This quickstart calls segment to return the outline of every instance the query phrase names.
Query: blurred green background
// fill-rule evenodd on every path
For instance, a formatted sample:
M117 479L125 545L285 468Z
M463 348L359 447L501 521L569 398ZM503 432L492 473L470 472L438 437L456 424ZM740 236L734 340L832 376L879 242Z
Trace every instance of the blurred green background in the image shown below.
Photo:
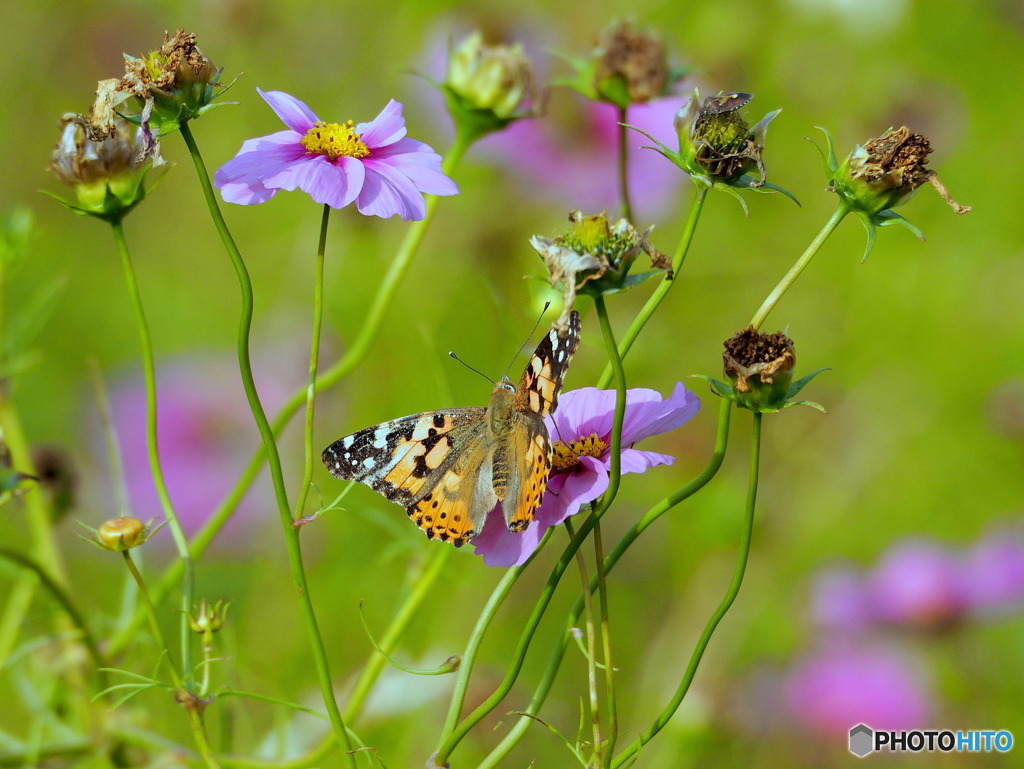
M797 714L788 676L825 644L811 607L821 571L842 562L869 572L895 544L922 538L966 557L979 539L1020 527L1024 486L1024 338L1020 308L1024 278L1020 135L1024 13L1019 2L784 0L671 3L637 1L627 7L631 19L665 37L673 62L696 70L682 88L754 92L751 117L782 106L764 152L770 179L800 197L800 209L781 196L749 196L750 218L727 196L711 194L679 284L627 360L628 384L668 391L689 373L720 374L721 342L744 324L835 208L812 145L824 125L842 153L891 126L906 124L932 140L931 166L971 213L959 218L927 187L900 211L927 233L925 244L898 227L882 231L870 259L860 264L865 233L853 218L844 223L769 319L767 330L786 329L797 345L798 373L831 366L805 393L829 410L793 409L767 420L753 557L742 594L711 645L687 702L663 734L640 756L642 766L839 766L850 762L844 729L824 734ZM112 628L122 595L122 564L79 540L74 519L97 525L116 511L88 366L95 359L108 381L127 453L144 427L129 414L140 371L135 328L108 227L70 214L37 191L63 192L45 169L62 112L86 112L97 80L121 74L121 53L142 54L179 26L199 34L199 47L236 83L227 106L198 121L193 128L211 171L234 155L243 140L281 127L254 87L292 92L327 120L368 120L392 97L403 101L410 133L444 153L450 132L438 97L414 70L442 77L437 58L449 38L479 26L493 36L519 36L546 74L566 74L546 50L582 51L626 7L604 2L550 7L543 3L300 3L225 2L14 2L1 28L0 213L28 205L36 221L26 266L6 289L9 317L56 284L51 315L31 346L38 356L9 385L30 441L64 449L78 474L78 503L57 530L75 595L101 630ZM316 446L369 424L428 408L485 404L489 387L445 357L451 348L491 375L503 369L530 329L545 291L530 234L557 235L575 201L521 170L535 148L521 143L514 152L471 151L455 176L463 193L444 202L371 354L357 373L319 400ZM234 274L211 225L183 144L171 135L163 153L175 166L126 223L158 354L158 379L177 382L183 410L202 397L214 399L196 434L224 451L201 461L202 485L183 473L171 493L201 492L184 515L201 521L258 444L232 364L239 302ZM717 480L639 540L611 579L623 743L647 726L674 689L702 625L729 582L746 479L749 418L736 415L730 454ZM224 678L237 687L320 706L271 497L264 482L198 569L199 595L233 599ZM357 617L361 598L370 628L380 635L416 568L439 543L427 543L398 509L362 486L304 532L314 597L340 689L372 650ZM881 627L854 643L906 659L927 704L926 727L1013 729L1024 740L1019 702L1024 679L1024 620L1018 607L990 617L968 613L929 629ZM254 355L258 381L272 406L304 381L319 208L304 195L283 193L262 207L224 207L256 284ZM334 214L328 245L325 360L335 360L353 337L407 224L360 217L353 209ZM394 673L357 730L393 766L419 766L433 750L452 680ZM500 575L466 549L457 555L396 657L427 668L460 651L477 614ZM696 381L705 408L692 423L644 445L679 457L675 466L627 477L604 538L612 541L647 507L703 469L713 443L717 403ZM559 532L518 584L487 639L468 699L473 706L495 686L565 535ZM300 747L319 722L256 703L234 704L235 750L247 750L277 730ZM506 709L523 708L579 585L572 571L566 577ZM543 718L573 735L587 683L582 655L571 652ZM686 182L637 212L638 226L657 225L652 242L673 251L693 189ZM173 704L150 692L131 705L137 723L187 744L187 727ZM538 724L506 765L569 766L558 740ZM605 363L592 310L566 388L592 385ZM550 111L570 143L587 141L578 94L555 88ZM491 718L458 749L452 766L473 766L505 733ZM625 329L654 285L649 284L609 302L617 329ZM0 542L23 548L30 537L18 506L3 507ZM293 428L282 444L293 496L300 477L301 447ZM154 576L173 558L167 532L144 555ZM148 672L153 646L141 639L122 667ZM0 729L27 729L26 709L0 707ZM48 602L39 601L23 637L48 629ZM318 469L314 479L329 500L342 486ZM935 765L978 766L985 759L946 755ZM0 683L2 701L16 702L17 676ZM614 158L595 154L577 170L583 176ZM215 728L230 731L226 716L210 711ZM188 433L177 452L189 467ZM13 576L5 566L0 597ZM146 469L137 453L125 464Z

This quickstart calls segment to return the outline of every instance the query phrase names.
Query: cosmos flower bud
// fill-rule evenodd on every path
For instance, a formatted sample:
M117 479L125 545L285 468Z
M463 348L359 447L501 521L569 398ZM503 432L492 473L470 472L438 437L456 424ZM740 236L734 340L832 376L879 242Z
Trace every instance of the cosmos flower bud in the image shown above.
M474 110L484 112L477 119L489 118L496 123L505 123L525 114L524 105L533 101L533 64L524 56L522 45L486 45L481 34L478 30L465 39L449 56L447 74L443 86L450 100L458 102L456 111Z
M531 244L544 260L548 269L552 288L560 282L564 285L566 314L573 306L577 290L595 296L626 290L654 275L671 274L671 261L647 241L651 228L640 234L624 217L612 223L605 212L592 216L585 216L579 209L569 213L570 226L564 235L553 240L536 235L531 238ZM648 253L655 270L630 276L629 271L640 252Z
M972 209L953 200L935 172L926 167L927 157L932 151L931 144L925 136L911 132L905 125L897 129L889 129L880 136L855 147L842 163L838 162L831 136L827 130L821 128L826 138L826 152L818 148L829 183L829 190L839 195L847 207L861 218L868 234L868 240L864 258L870 253L874 242L875 230L879 227L896 224L908 229L923 240L923 232L892 209L906 202L918 188L927 182L931 184L956 213L962 215Z
M738 332L724 343L725 350L723 354L724 372L731 385L705 376L698 377L707 380L716 394L754 412L771 413L795 405L809 405L823 411L821 405L808 401L792 400L811 380L825 369L818 369L794 383L795 352L792 340L781 332L766 334L750 327Z
M61 118L61 137L51 155L50 169L58 179L75 188L77 204L55 198L78 214L93 216L109 221L118 221L143 199L147 192L143 182L149 165L145 160L140 131L123 119L117 117L106 131L84 116L68 113Z
M202 599L199 604L188 617L190 628L196 633L207 635L220 631L223 626L230 603L224 599L219 599L212 605L208 603L206 599Z
M104 548L113 551L119 552L131 549L145 543L151 534L149 527L140 520L134 517L120 517L107 520L94 532L95 541Z

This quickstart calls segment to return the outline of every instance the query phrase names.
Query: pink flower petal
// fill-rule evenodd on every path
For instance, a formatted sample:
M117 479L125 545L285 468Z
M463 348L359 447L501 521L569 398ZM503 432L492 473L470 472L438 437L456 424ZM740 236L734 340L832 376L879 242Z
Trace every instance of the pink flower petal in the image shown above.
M273 197L277 193L278 189L268 189L259 182L255 182L233 182L215 185L220 189L222 199L226 202L241 205L251 205L265 202Z
M691 419L699 410L700 402L698 397L679 381L669 397L662 401L660 395L655 391L640 392L636 390L628 391L639 393L636 399L627 398L627 409L623 427L623 445L631 445L652 435L664 433L677 428ZM648 393L654 393L655 398L648 397Z
M304 136L318 119L309 107L301 101L287 93L279 91L273 91L265 92L257 88L258 93L268 104L282 121L291 129Z
M299 145L284 143L268 143L258 149L237 155L218 169L214 178L214 186L219 188L230 183L262 184L265 180L280 173L305 156L307 152Z
M361 123L356 126L356 131L362 140L372 151L394 143L406 135L405 121L402 115L402 104L392 99L378 115L368 123Z
M265 180L265 185L291 191L298 188L310 195L314 202L328 205L334 208L342 208L352 202L362 188L364 177L364 167L356 158L340 158L333 163L324 156L316 155L308 155L272 177Z
M566 473L560 477L564 478L560 488L553 483L553 478L535 517L542 527L547 527L560 524L566 519L577 513L583 505L599 497L608 487L608 468L601 460L591 457L582 457L580 470L570 473Z
M509 532L499 506L489 514L481 533L472 540L477 553L483 557L486 565L496 567L508 567L525 563L536 549L547 528L535 521L524 531L517 533Z
M621 473L641 473L652 467L663 465L672 465L676 459L669 455L633 449L624 449L621 453Z
M357 199L357 206L361 213L385 218L398 214L404 221L419 220L425 218L425 205L421 194L409 179L386 164L367 160L363 162L367 172L363 188Z
M441 171L441 157L424 144L406 137L380 150L376 150L366 162L372 166L387 165L407 177L421 193L444 195L458 194L458 186Z

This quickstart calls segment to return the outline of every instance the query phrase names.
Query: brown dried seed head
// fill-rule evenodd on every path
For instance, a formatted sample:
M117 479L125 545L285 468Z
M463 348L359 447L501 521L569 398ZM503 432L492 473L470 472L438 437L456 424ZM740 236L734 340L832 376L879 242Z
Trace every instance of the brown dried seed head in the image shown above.
M629 22L621 21L608 31L598 40L597 49L599 55L596 79L600 82L620 74L625 81L630 99L638 102L647 101L661 95L665 90L669 77L669 70L663 44L658 38L633 29Z
M765 384L772 384L777 376L789 374L795 366L795 355L793 343L782 331L764 335L751 327L737 333L724 343L725 351L723 357L726 376L735 380L736 391L744 393L750 392L750 381L756 377L759 382Z

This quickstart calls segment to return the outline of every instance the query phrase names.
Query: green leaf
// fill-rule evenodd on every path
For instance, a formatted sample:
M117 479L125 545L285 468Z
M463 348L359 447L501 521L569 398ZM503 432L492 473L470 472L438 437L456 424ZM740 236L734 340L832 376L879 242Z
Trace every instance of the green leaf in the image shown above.
M814 371L798 380L794 381L787 392L786 399L788 401L794 397L812 380L818 375L825 371L832 370L828 367L823 367L817 369Z

